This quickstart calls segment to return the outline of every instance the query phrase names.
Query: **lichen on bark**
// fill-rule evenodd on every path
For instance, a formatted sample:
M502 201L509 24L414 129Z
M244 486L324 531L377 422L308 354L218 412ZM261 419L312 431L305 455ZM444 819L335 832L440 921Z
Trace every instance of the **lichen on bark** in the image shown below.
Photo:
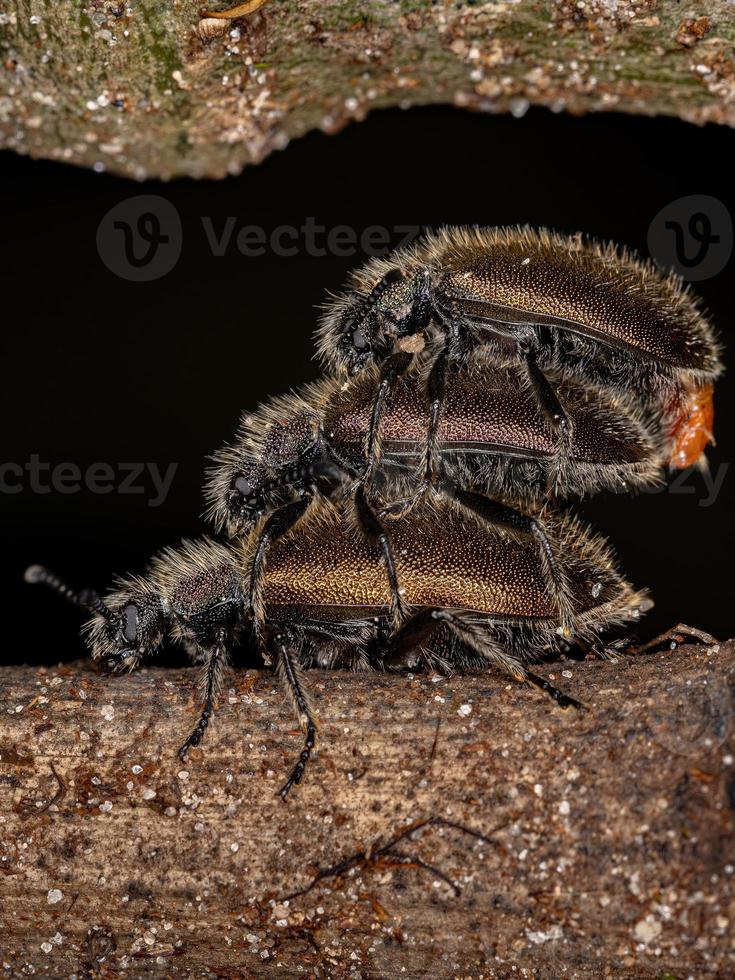
M578 113L607 110L676 116L695 123L735 121L734 21L729 0L701 1L691 15L680 5L659 0L573 0L472 3L390 0L358 6L347 0L270 0L253 17L223 22L223 32L199 26L199 0L15 0L0 16L0 145L36 156L62 160L136 177L219 176L238 171L313 128L333 132L377 107L449 103L482 111L523 113L530 104Z

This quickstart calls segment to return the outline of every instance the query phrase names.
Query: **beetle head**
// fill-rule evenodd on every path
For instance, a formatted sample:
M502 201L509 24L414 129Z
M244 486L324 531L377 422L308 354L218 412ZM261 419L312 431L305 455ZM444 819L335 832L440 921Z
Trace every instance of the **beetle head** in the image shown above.
M268 481L264 467L254 464L250 466L246 465L233 472L229 490L226 499L225 527L229 537L234 537L251 528L263 514L268 496Z
M409 338L422 337L419 347L423 347L424 334L431 320L431 306L428 293L428 276L423 270L406 276L396 267L384 275L368 295L356 293L347 300L338 324L337 335L337 357L351 372L357 372L369 364L382 361L397 349L404 348Z
M161 598L152 592L140 590L128 594L117 593L106 600L105 612L97 611L94 617L86 624L87 642L93 659L106 671L132 670L144 656L153 652L161 642L166 624L166 616Z

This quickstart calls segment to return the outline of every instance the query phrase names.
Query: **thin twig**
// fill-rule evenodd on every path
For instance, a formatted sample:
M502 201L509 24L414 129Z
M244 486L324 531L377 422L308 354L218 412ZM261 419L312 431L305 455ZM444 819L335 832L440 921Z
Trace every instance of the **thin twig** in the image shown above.
M437 716L437 717L434 737L430 752L429 759L429 764L431 764L435 757L437 748L439 733L441 722L441 715Z
M635 654L641 654L669 643L674 643L677 647L687 638L694 639L705 645L714 645L718 642L716 638L702 630L680 623L634 650Z
M221 11L200 10L199 14L200 18L235 19L249 15L255 12L267 2L267 0L247 0L245 2Z
M45 800L39 806L39 801L35 801L27 797L20 802L28 810L23 816L24 819L34 814L39 814L45 812L53 805L61 801L65 795L67 790L67 785L58 773L52 760L49 763L51 771L57 782L58 788L53 796Z
M453 888L456 896L460 894L460 888L442 872L419 858L401 854L391 854L392 849L403 840L409 838L418 831L430 826L441 826L457 830L484 843L500 846L484 834L458 823L439 817L432 817L416 822L405 828L382 846L365 851L359 851L330 867L321 869L307 886L278 900L288 901L306 894L322 881L328 878L338 878L354 867L371 864L376 866L391 855L402 866L415 867L430 872ZM502 828L494 828L493 833Z

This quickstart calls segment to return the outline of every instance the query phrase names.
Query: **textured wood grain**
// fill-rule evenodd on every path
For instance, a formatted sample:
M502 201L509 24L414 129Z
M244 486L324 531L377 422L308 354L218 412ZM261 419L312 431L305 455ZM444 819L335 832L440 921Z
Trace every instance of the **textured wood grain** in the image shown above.
M308 676L321 717L321 752L301 788L282 804L275 791L299 747L288 706L269 673L233 674L203 746L183 766L174 752L195 717L190 671L156 669L110 680L81 663L52 669L4 668L0 677L0 975L246 977L250 976L491 977L725 977L735 972L733 880L735 824L735 642L593 662L547 665L542 671L593 709L583 715L564 713L537 694L489 676L397 677L316 672ZM483 833L487 843L450 826L430 825L381 854L380 846L416 821L437 816ZM371 856L287 902L284 897L307 887L316 872L358 852Z
M357 6L352 0L270 0L252 17L230 21L199 20L200 0L157 0L153 2L102 0L9 0L0 13L0 145L30 154L105 169L135 177L220 176L238 171L313 128L332 133L375 108L447 103L483 111L523 114L531 104L574 113L611 110L648 115L672 115L695 123L735 121L735 24L731 0L701 0L689 6L669 0L569 0L462 3L445 0L382 0Z

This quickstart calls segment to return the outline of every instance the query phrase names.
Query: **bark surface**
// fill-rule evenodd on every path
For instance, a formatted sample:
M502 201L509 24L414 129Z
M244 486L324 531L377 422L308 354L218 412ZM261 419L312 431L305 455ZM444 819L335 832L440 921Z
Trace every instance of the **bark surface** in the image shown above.
M72 162L139 178L183 175L217 177L237 172L314 127L330 133L377 107L448 103L484 111L523 114L531 104L577 113L604 110L675 116L697 123L735 121L735 21L731 0L703 0L689 6L668 0L574 0L459 3L442 0L380 0L360 6L349 0L269 0L256 14L234 20L199 19L201 0L11 0L0 14L0 145L36 156Z
M5 668L0 677L0 968L8 976L111 976L512 977L643 977L732 976L735 971L733 869L735 858L735 642L621 657L617 662L569 662L543 667L543 673L591 707L586 714L564 712L538 694L486 675L448 678L312 672L307 676L321 718L321 751L302 784L284 804L275 793L302 744L289 708L271 673L251 671L232 674L204 743L183 765L174 753L195 719L194 671L151 669L121 678L105 678L82 662L53 669ZM393 839L427 819L431 822L392 845ZM319 870L334 869L310 888Z

